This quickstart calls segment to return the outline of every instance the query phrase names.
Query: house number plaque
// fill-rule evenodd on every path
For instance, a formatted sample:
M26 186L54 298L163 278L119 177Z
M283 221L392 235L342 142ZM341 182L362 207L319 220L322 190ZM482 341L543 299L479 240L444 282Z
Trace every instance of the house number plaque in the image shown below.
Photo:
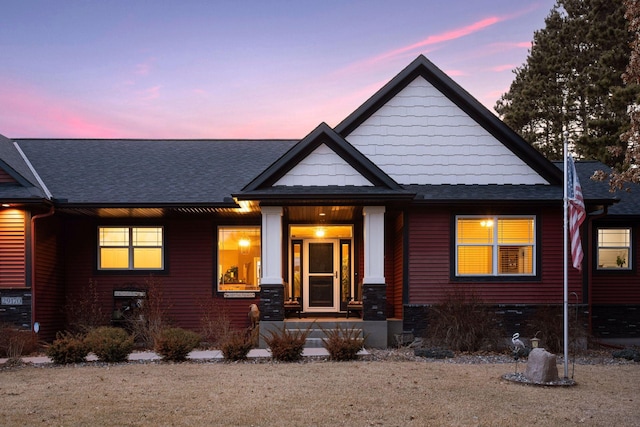
M1 297L1 301L0 304L3 305L22 305L23 301L22 297Z
M224 294L224 298L255 298L255 293L251 292L225 292Z

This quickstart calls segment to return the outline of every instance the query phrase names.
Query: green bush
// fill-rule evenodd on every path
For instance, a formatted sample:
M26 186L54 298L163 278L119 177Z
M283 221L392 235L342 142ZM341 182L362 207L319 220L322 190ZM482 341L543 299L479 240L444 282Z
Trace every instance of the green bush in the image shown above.
M251 336L241 331L231 331L226 337L219 347L225 360L233 361L246 360L249 352L254 346Z
M293 362L298 361L302 358L305 342L311 331L311 326L304 331L298 330L289 330L283 327L283 329L279 331L268 331L268 336L263 336L271 352L272 358L275 360L285 362Z
M47 356L56 364L64 364L81 363L85 361L89 350L82 337L68 332L58 332L55 339L52 344L47 347L45 351Z
M29 330L17 329L14 325L4 324L0 324L0 357L7 357L11 359L16 359L36 351L38 347L37 335Z
M337 361L346 361L355 360L359 351L363 349L365 340L365 337L360 336L361 332L361 329L349 328L344 329L338 325L336 329L323 330L325 337L323 340L323 346L329 353L330 359Z
M121 328L111 327L104 326L89 331L85 339L85 342L90 351L94 353L100 361L111 363L126 362L129 355L133 350L134 346L134 338Z
M174 361L178 362L186 360L188 354L200 344L200 337L197 333L180 328L168 328L161 331L155 340L154 350L166 361Z

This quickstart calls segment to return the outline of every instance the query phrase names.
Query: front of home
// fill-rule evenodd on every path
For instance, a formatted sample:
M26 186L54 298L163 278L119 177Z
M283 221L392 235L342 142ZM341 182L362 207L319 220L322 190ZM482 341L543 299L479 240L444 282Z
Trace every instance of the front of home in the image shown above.
M224 309L236 327L248 327L248 305L258 303L264 328L280 327L293 318L315 319L348 317L368 334L368 346L385 347L397 332L425 333L428 308L457 289L472 293L505 314L506 324L517 325L517 317L531 307L563 303L563 176L561 168L548 161L424 57L419 57L335 128L322 123L301 140L216 141L0 139L0 320L31 328L37 322L43 340L66 328L70 306L94 286L105 311L117 313L124 298L142 296L152 282L161 289L166 311L176 325L197 330L208 306ZM588 217L582 228L585 256L582 271L571 269L568 284L573 299L592 316L592 330L604 337L639 337L637 310L640 306L640 280L637 270L637 224L640 210L633 196L620 200L607 192L605 183L583 184ZM597 165L578 163L578 173L584 183Z

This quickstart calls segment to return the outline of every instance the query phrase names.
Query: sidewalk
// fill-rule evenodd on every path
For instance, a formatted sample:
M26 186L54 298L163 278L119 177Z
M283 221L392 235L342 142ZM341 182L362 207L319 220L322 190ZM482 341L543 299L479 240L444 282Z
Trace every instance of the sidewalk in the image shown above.
M189 354L188 359L197 360L219 360L224 359L220 350L195 350ZM130 353L129 358L130 361L151 360L159 360L162 358L152 351ZM323 348L305 348L303 352L303 357L309 357L328 356L327 350ZM39 364L43 364L52 363L48 356L44 356L25 357L21 357L21 360L26 363ZM271 358L270 352L265 349L251 349L248 355L248 359L257 358ZM91 354L87 357L87 361L97 361L96 355ZM5 358L0 358L0 364L4 363L9 359ZM365 349L358 354L368 354Z

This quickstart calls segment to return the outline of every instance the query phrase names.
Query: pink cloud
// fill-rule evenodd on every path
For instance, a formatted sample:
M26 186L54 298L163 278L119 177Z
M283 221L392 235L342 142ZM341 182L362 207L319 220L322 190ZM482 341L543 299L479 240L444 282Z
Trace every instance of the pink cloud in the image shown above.
M506 19L505 17L499 17L495 16L480 20L469 25L454 29L438 34L430 36L425 39L415 43L395 49L350 65L344 71L359 72L360 69L369 67L376 64L398 58L406 55L429 46L432 46L467 36L496 24ZM419 53L425 53L423 50Z
M23 85L14 81L6 81L0 78L0 97L3 101L3 112L0 116L0 132L9 137L69 137L110 138L118 136L118 132L109 124L93 116L84 108L72 106L66 99L61 99L39 92L36 88Z
M140 100L147 101L156 99L160 97L160 91L162 87L163 86L157 85L156 86L150 87L136 92L136 93Z
M511 49L528 49L532 47L532 42L530 41L526 41L524 42L508 42L492 43L490 46L493 48L502 50Z
M445 72L448 76L452 77L459 76L465 76L469 74L461 70L446 70Z
M517 67L516 66L512 64L502 64L504 65L500 65L492 67L491 70L495 72L510 71Z
M135 68L134 73L137 75L145 76L149 75L156 60L155 58L150 58L145 61L135 65Z

